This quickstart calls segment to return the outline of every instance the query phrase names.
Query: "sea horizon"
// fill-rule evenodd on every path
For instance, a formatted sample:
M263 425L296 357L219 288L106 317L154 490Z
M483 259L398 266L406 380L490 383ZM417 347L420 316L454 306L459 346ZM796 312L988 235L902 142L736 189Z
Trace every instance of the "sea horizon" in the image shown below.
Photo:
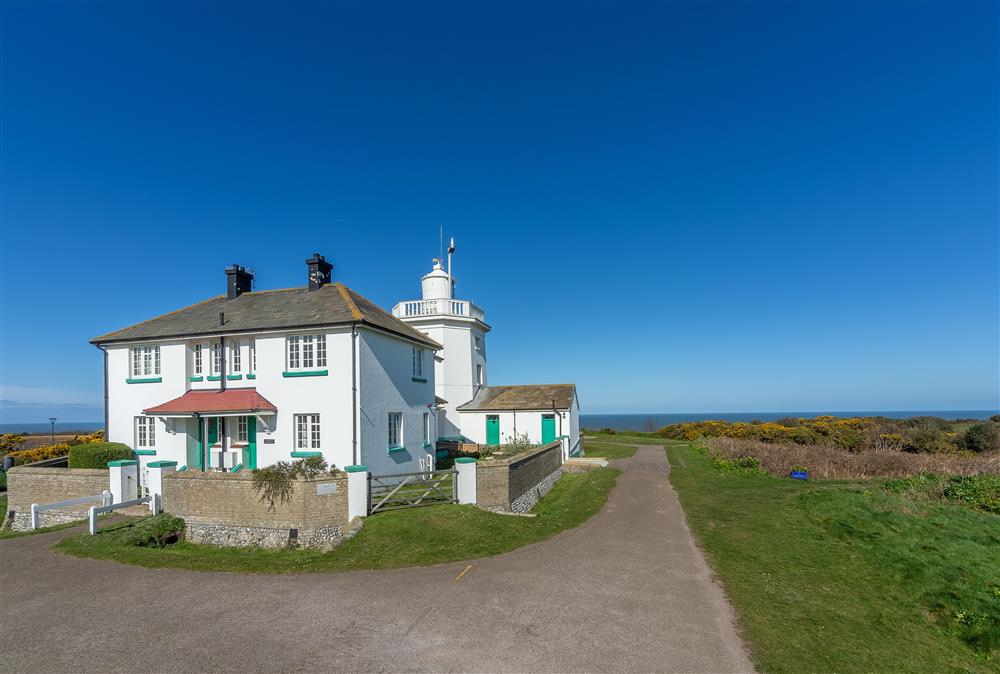
M1000 413L996 410L894 410L890 411L822 411L762 412L700 412L678 413L608 413L580 414L580 423L582 428L593 430L608 428L615 430L644 430L648 419L652 418L657 428L670 424L699 421L718 420L732 422L773 421L784 417L813 418L818 416L855 417L884 417L902 419L920 416L934 416L949 420L968 419L983 420ZM51 432L51 425L47 422L0 422L0 433L43 434ZM90 433L104 428L103 421L57 422L55 426L55 433L62 434L73 432Z

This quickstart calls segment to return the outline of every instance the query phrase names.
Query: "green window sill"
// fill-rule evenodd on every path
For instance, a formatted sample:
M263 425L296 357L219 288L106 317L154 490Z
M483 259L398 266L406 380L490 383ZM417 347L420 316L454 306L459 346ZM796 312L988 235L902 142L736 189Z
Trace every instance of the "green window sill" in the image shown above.
M246 375L246 379L256 379L256 375L254 373L250 373Z
M189 382L200 382L204 381L204 377L202 376L193 376L189 377Z
M156 461L148 463L148 467L153 468L159 468L166 467L177 466L177 461Z
M134 454L138 456L151 456L156 455L156 450L152 449L134 449Z
M323 376L328 376L328 370L303 371L286 371L282 373L283 377L289 378L290 377L300 377Z
M151 377L149 378L130 378L126 379L126 384L133 384L156 383L162 383L162 377Z
M405 447L403 446L391 446L387 448L387 453L393 453L405 451Z
M427 383L427 378L411 377L411 381L419 383Z
M206 379L208 380L206 381L221 381L221 375L209 375Z
M349 473L360 472L367 472L368 467L364 465L359 464L357 465L351 465L345 467L345 471Z
M311 457L322 456L322 451L293 451L290 455L294 458L306 458Z
M243 379L243 375L241 374L233 374L231 375L227 375L227 380L239 380Z

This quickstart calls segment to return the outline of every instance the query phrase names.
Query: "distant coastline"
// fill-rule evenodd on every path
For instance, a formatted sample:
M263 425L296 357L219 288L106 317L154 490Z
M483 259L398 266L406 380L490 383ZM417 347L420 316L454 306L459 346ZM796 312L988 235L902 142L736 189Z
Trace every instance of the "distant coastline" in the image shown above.
M1000 412L995 410L931 410L927 411L860 411L808 412L674 413L644 414L580 414L581 426L587 429L644 430L647 419L652 418L657 427L675 423L710 420L735 421L772 421L784 417L811 418L822 415L842 417L860 417L881 416L898 419L919 416L934 416L950 420L967 419L985 419ZM42 434L50 432L50 423L23 423L0 423L0 433L21 433ZM88 433L103 429L103 421L88 422L57 422L55 427L56 433L84 432Z
M580 414L580 423L583 428L593 430L608 428L619 431L632 430L645 430L647 419L653 419L657 428L670 424L687 422L713 420L730 421L773 421L783 417L812 418L822 415L842 417L867 417L880 416L899 419L921 416L934 416L950 420L967 419L985 419L1000 412L988 410L932 410L928 411L848 411L826 412L758 412L722 413L620 414Z

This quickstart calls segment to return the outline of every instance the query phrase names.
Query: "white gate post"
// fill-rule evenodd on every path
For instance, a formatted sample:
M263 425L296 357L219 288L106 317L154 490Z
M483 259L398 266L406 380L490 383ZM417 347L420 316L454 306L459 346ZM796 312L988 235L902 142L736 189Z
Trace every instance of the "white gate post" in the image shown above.
M147 486L149 490L150 500L150 508L153 514L157 514L162 509L163 499L163 476L174 473L177 465L177 461L154 461L147 464L148 472L148 482Z
M110 474L110 489L114 503L119 503L137 498L138 470L138 462L134 460L118 460L107 462Z
M368 516L368 503L369 475L367 466L361 465L352 465L345 468L348 479L348 517L350 521L356 516Z
M461 504L476 504L477 500L477 492L476 488L477 474L476 459L469 457L461 457L455 459L458 502Z

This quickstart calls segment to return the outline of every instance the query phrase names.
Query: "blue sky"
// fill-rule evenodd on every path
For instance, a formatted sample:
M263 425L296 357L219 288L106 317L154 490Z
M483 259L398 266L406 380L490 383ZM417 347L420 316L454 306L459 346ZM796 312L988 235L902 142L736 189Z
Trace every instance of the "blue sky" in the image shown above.
M386 307L419 294L419 277L437 254L439 225L456 238L459 293L487 311L491 383L577 382L584 412L971 409L998 408L998 90L998 11L996 3L471 4L3 3L2 7L2 205L0 391L5 421L100 419L102 360L89 338L225 291L223 268L234 261L256 269L259 289L302 285L307 255L317 250L334 261L335 277Z

